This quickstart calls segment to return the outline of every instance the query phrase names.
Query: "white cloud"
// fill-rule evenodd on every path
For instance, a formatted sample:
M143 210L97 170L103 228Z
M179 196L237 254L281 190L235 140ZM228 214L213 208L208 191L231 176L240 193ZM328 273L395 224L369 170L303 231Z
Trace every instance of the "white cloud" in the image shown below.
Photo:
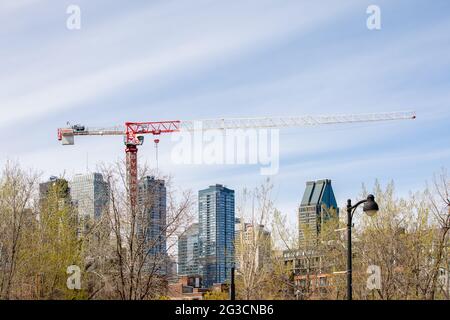
M160 13L175 11L175 16L156 16L156 22L149 21L150 31L139 30L144 38L135 40L136 27L124 24L133 20L134 15L122 19L117 25L111 24L109 28L104 24L82 36L76 41L75 54L71 54L65 49L65 45L74 50L74 44L67 36L56 38L62 43L47 43L45 48L38 49L42 58L34 67L37 57L31 53L27 62L27 54L21 56L22 60L16 61L19 65L13 76L0 78L0 85L6 89L2 92L12 92L17 94L5 96L0 101L2 108L0 115L0 125L10 124L20 120L44 116L57 111L84 105L137 80L156 81L174 72L185 72L195 67L202 69L220 60L228 59L272 42L293 32L305 32L348 7L340 4L322 11L316 6L289 2L279 7L269 0L257 6L252 2L207 6L211 10L210 14L201 15L197 21L178 8L173 8L173 2L159 10ZM125 59L117 55L117 47L122 45L119 40L125 40L127 36L132 37L134 48L122 50ZM169 26L167 20L177 24L180 35L167 33L165 27ZM98 69L86 61L97 61L104 67ZM97 59L90 59L92 45L100 49L93 54ZM95 38L106 45L105 49L95 44ZM98 59L102 54L109 63L105 65ZM154 15L154 7L146 12L148 16ZM202 6L194 6L189 11L201 10ZM146 16L138 12L137 17L143 20ZM28 84L30 90L26 91L24 84ZM58 50L59 54L54 56L54 50ZM111 61L110 54L117 59ZM103 39L116 39L111 42ZM297 16L303 13L301 20ZM136 23L142 26L142 20ZM54 81L50 76L54 72ZM187 6L177 5L183 9ZM208 3L200 0L200 4ZM87 69L79 70L80 66Z
M283 167L277 182L285 192L294 192L300 198L306 179L323 178L329 175L339 177L355 168L361 171L376 164L389 174L411 159L422 164L436 163L439 157L449 160L447 151L432 151L428 154L401 149L398 154L382 153L377 158L333 159L342 150L364 146L368 135L387 146L405 132L410 132L412 139L430 129L430 121L448 115L449 93L435 84L434 71L449 69L448 44L439 39L449 29L448 22L419 31L413 29L394 35L385 27L379 37L388 35L379 50L371 50L370 46L360 48L361 39L337 39L331 49L356 48L350 52L335 50L342 54L325 60L318 56L302 68L293 68L292 74L282 73L248 80L246 84L215 85L213 90L179 94L169 83L173 79L214 69L218 65L233 66L233 62L252 57L269 48L273 48L294 35L298 46L304 45L302 36L324 27L360 5L360 1L318 3L311 1L164 1L147 4L137 12L126 11L121 15L109 16L107 8L97 7L90 2L80 3L92 16L83 25L81 33L68 33L64 24L45 27L31 18L27 33L9 34L23 46L10 42L0 54L0 126L14 124L14 129L0 139L3 144L23 143L23 150L13 155L4 147L1 155L20 158L24 165L44 170L46 174L57 174L67 169L67 176L85 170L86 154L89 153L90 168L103 161L110 162L124 155L122 141L112 138L80 139L74 147L63 147L57 144L55 135L47 136L45 141L38 141L33 132L33 125L51 116L53 122L65 123L57 114L72 110L75 119L81 114L92 115L92 125L113 113L121 112L127 116L143 115L155 119L168 115L190 119L227 116L265 116L384 111L419 108L416 123L406 122L373 126L360 125L282 132L282 159L296 158L299 164ZM195 190L216 182L224 182L236 188L259 184L258 167L234 168L169 166L169 143L163 141L160 152L160 167L172 173L181 185ZM103 113L97 112L96 100L112 96L133 97L129 90L142 83L155 91L162 83L174 94L172 99L154 102L151 98L138 102L146 107L140 110L134 105L124 105L121 110L111 109ZM0 9L19 11L34 1L2 1ZM154 151L150 142L140 149L141 156L154 164ZM280 206L291 213L295 211L295 201L280 196ZM39 46L29 46L28 42L36 35L43 41ZM13 21L6 15L3 24L12 25ZM319 161L328 152L329 161ZM242 70L230 69L239 76ZM417 70L430 72L424 76ZM415 83L416 76L422 83Z

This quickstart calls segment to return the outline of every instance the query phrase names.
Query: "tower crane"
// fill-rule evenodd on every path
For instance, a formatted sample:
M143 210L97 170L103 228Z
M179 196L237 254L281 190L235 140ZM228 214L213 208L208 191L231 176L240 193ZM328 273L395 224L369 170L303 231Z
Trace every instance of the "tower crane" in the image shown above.
M137 178L137 156L138 146L142 145L144 140L144 135L153 135L156 148L159 142L158 136L162 134L168 134L181 131L212 130L242 129L259 128L280 128L299 127L351 123L374 122L399 120L416 119L415 113L410 111L404 111L402 112L395 112L364 114L330 115L318 116L280 117L244 118L213 119L180 121L182 120L146 122L127 122L122 126L107 127L103 128L99 127L88 127L81 125L76 125L65 128L58 128L58 139L65 145L74 145L74 136L123 136L125 145L127 173L127 181L129 189L131 207L134 208L136 204L138 183ZM200 122L201 124L200 130L195 124Z

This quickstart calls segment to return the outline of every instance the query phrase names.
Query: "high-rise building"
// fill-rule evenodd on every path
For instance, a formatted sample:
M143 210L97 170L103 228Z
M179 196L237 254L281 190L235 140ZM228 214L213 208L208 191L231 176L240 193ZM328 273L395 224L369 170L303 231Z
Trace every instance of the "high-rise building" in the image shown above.
M139 219L137 223L138 231L141 235L144 235L150 257L158 256L162 258L167 256L167 246L166 231L167 227L166 222L166 192L165 181L156 179L152 176L146 176L139 181L139 186L138 201L140 210L143 210L142 219Z
M75 175L71 182L69 184L70 192L74 206L77 208L79 217L82 219L88 218L93 219L97 219L101 217L103 212L108 209L109 203L109 185L103 178L102 174L98 173L90 173L88 174L81 174Z
M203 286L210 287L215 283L222 283L229 279L231 268L234 262L235 210L235 202L234 191L219 184L217 184L206 189L199 191L199 247L200 273L203 279Z
M323 180L313 181L309 181L306 183L306 187L299 209L298 219L299 231L299 238L300 244L305 243L306 239L314 240L319 235L321 228L323 222L330 218L332 214L338 215L339 211L337 205L331 182L328 178Z
M199 274L199 227L198 222L190 225L184 233L179 237L178 242L178 275L183 276L190 276Z
M236 269L238 269L247 262L248 259L252 259L255 268L262 268L266 264L270 263L271 247L271 235L270 231L266 230L264 225L260 224L245 223L240 219L236 217L235 234L235 263Z

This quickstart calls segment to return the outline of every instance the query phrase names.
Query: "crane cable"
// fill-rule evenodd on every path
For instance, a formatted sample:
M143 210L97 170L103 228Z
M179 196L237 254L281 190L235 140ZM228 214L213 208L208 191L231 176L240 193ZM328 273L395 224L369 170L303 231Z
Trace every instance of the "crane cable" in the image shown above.
M158 145L160 141L159 139L155 139L154 141L155 143L155 147L156 163L156 169L158 172L159 168L158 152Z

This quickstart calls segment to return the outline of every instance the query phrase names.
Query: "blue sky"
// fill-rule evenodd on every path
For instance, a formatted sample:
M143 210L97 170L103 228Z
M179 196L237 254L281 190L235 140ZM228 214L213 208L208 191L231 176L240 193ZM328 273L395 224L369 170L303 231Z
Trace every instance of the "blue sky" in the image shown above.
M293 219L307 180L332 178L338 202L342 206L348 197L357 198L363 183L371 187L377 177L382 183L394 180L400 194L423 188L434 172L450 164L450 2L443 0L366 1L234 0L221 1L203 0L116 1L96 0L53 1L49 0L3 0L0 4L0 127L2 131L0 160L17 159L25 166L41 170L44 178L65 173L66 177L86 170L87 153L91 169L99 162L114 161L124 153L121 138L77 139L75 147L62 147L56 139L56 128L64 126L67 121L89 125L114 125L129 121L218 118L225 117L288 116L310 114L336 114L416 110L418 118L414 121L281 130L280 173L273 177L276 205ZM196 191L215 183L222 183L237 190L257 185L263 181L257 166L177 166L170 163L171 138L163 137L160 149L160 170L174 176L176 185ZM370 32L366 26L366 9L371 3L381 7L382 30ZM80 5L82 30L70 31L66 28L66 8L71 4ZM140 149L141 160L154 161L154 149L150 143Z

